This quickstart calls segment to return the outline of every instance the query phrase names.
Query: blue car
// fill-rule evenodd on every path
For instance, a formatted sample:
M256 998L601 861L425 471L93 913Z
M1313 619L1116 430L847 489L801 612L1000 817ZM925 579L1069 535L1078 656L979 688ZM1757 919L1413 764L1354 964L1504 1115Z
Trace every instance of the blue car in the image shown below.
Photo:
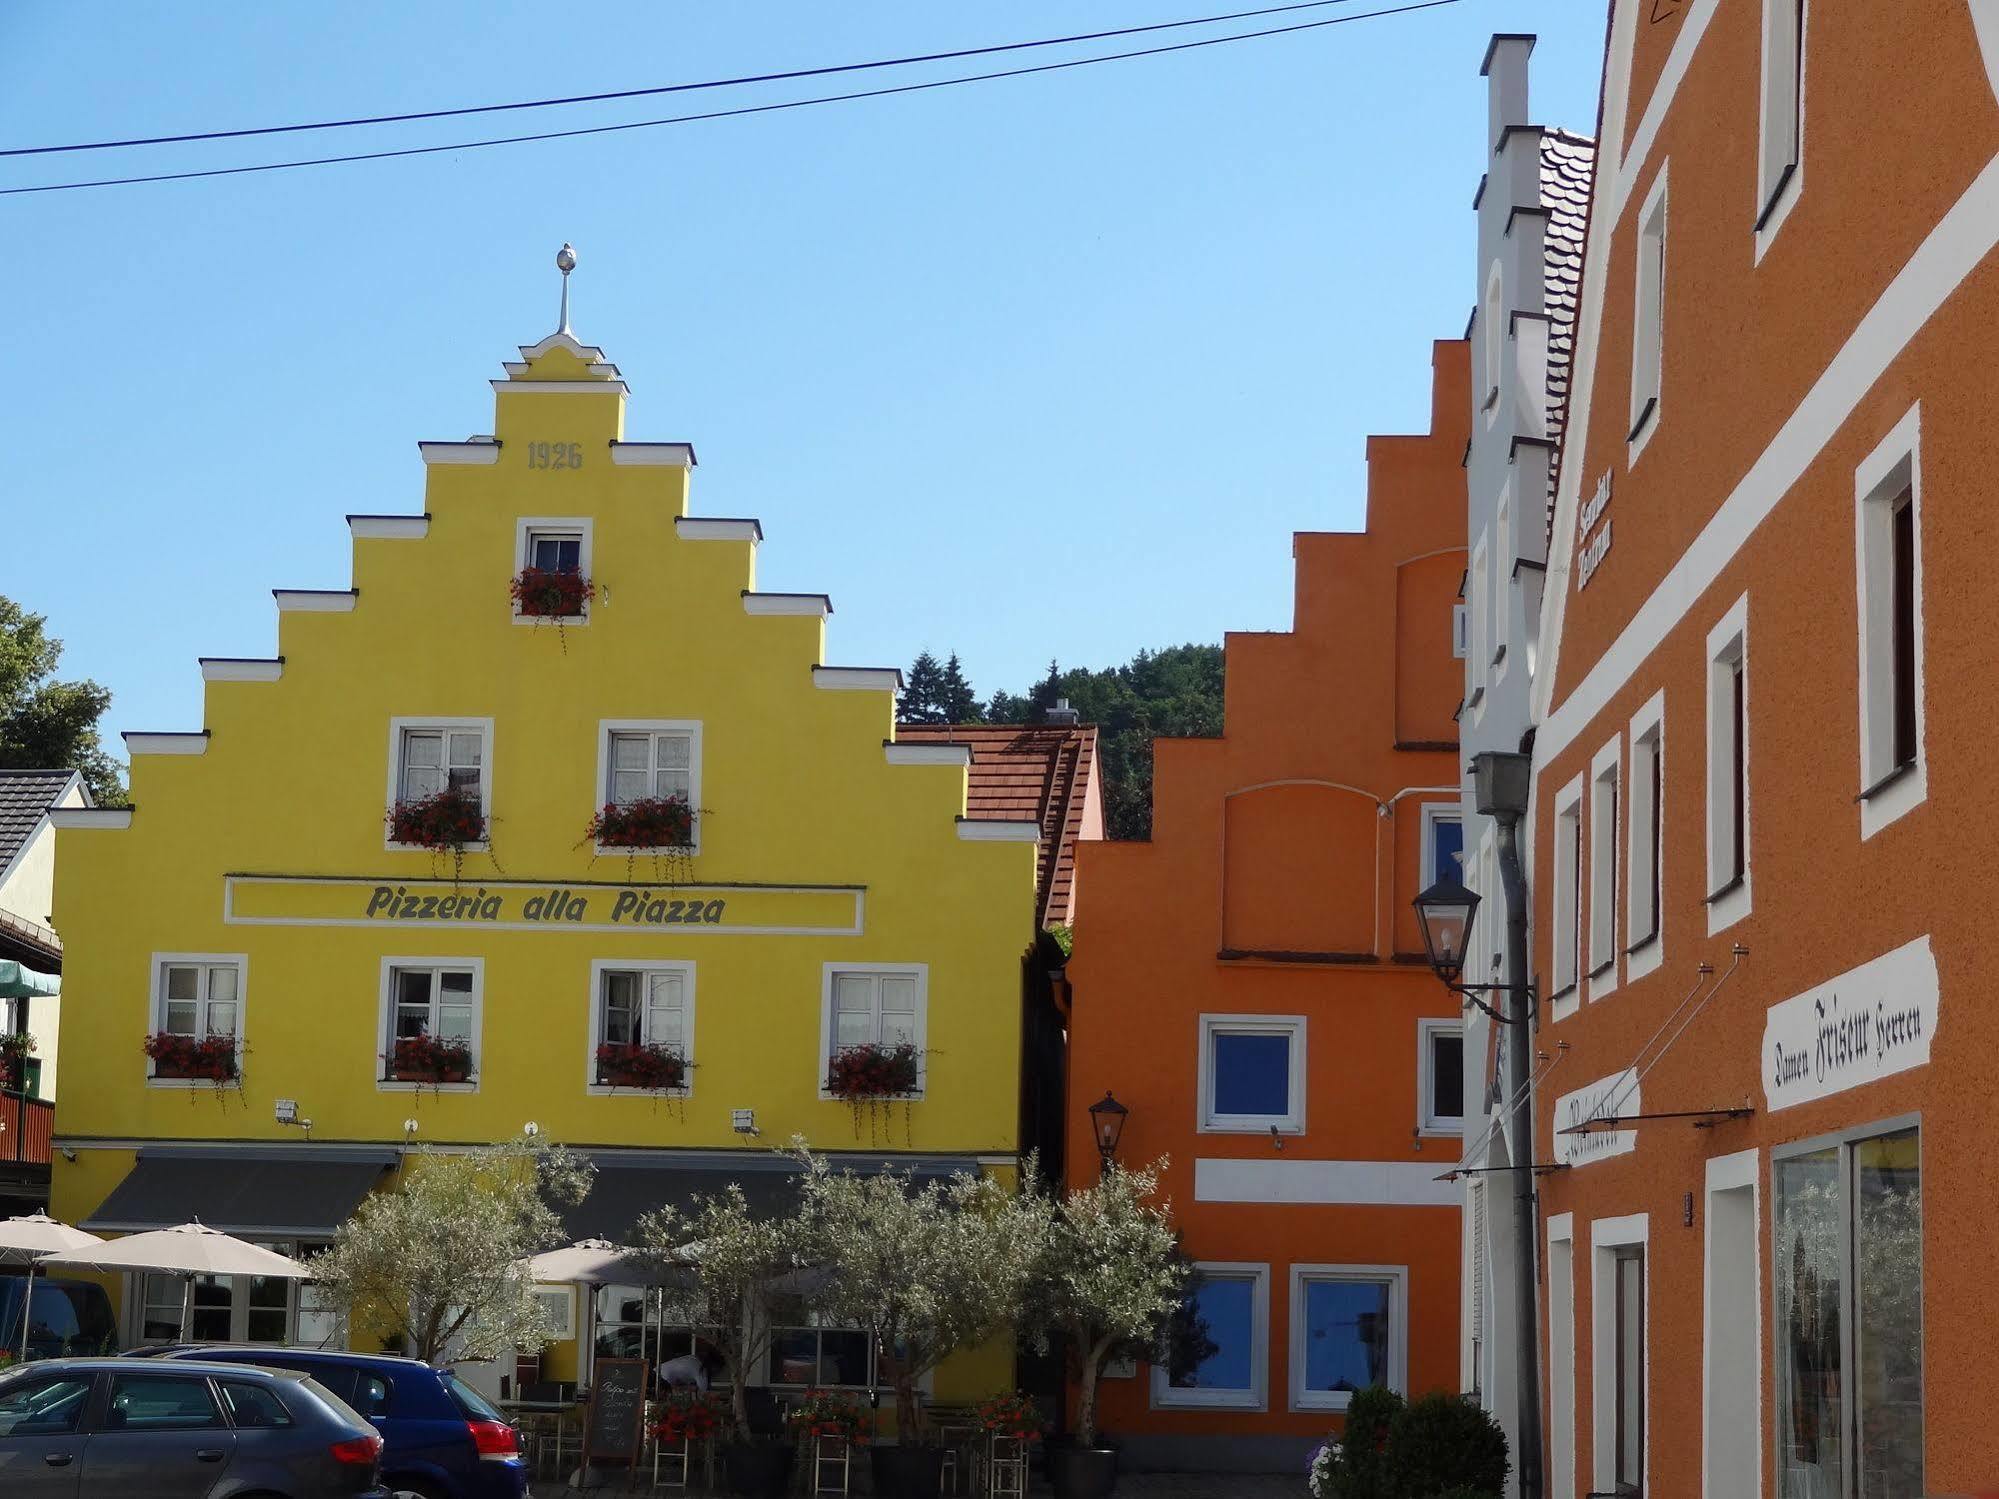
M409 1358L331 1350L192 1344L139 1350L149 1356L164 1358L248 1364L309 1374L370 1422L382 1437L381 1482L395 1499L527 1499L531 1481L515 1427L482 1395L450 1372Z

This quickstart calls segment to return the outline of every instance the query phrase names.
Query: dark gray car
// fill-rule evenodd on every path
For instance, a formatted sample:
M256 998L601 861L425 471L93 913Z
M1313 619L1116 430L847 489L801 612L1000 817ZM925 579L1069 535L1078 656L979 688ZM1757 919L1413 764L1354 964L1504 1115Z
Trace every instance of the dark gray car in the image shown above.
M137 1363L118 1359L60 1359L31 1364L0 1376L0 1492L8 1499L77 1499L111 1494L120 1499L222 1499L251 1494L270 1499L387 1499L378 1481L381 1437L349 1407L308 1375L241 1365Z

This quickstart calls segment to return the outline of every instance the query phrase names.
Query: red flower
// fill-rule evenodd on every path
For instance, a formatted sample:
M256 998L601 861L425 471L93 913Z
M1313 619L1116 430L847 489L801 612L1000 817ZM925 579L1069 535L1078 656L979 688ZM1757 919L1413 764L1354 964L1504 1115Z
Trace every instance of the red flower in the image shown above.
M227 1081L237 1075L236 1040L230 1035L195 1036L159 1030L143 1042L143 1052L154 1061L154 1075L163 1078Z
M598 1081L604 1085L666 1091L684 1087L686 1075L686 1061L678 1050L655 1043L606 1043L598 1045L595 1053Z
M448 788L425 797L398 800L386 815L391 842L437 850L459 850L486 837L485 819L479 796L457 788Z
M521 615L552 618L578 617L584 613L584 606L595 597L594 583L577 571L526 567L510 581L510 594Z
M873 1043L842 1048L831 1060L826 1086L827 1091L840 1099L853 1101L913 1095L917 1091L920 1053L911 1042L891 1046Z
M472 1064L472 1052L468 1042L436 1038L425 1034L397 1038L384 1058L389 1070L390 1080L439 1083L463 1082L469 1077Z
M586 837L601 847L634 848L690 848L693 840L693 812L683 797L643 797L627 803L608 803L592 817L586 828Z

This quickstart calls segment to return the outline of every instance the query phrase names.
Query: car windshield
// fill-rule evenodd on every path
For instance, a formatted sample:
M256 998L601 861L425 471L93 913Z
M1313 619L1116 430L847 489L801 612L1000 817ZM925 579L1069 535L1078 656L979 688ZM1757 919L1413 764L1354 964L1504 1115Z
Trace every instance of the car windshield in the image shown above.
M470 1419L507 1424L507 1418L478 1391L462 1381L453 1373L445 1373L447 1388L462 1412Z

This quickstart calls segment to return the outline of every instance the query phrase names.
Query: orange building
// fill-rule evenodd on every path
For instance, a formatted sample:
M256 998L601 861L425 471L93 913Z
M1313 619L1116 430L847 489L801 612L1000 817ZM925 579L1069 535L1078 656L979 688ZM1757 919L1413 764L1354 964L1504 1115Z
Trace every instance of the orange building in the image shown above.
M1311 1447L1339 1424L1351 1390L1378 1382L1414 1392L1458 1385L1459 1195L1440 1175L1457 1164L1463 1120L1460 1006L1424 966L1410 900L1460 853L1455 711L1463 688L1455 616L1465 564L1463 460L1470 412L1467 345L1436 344L1430 433L1370 438L1367 526L1361 533L1298 534L1294 630L1228 636L1224 735L1157 741L1151 841L1081 843L1076 881L1089 895L1074 931L1067 1177L1081 1184L1099 1169L1085 1110L1108 1090L1130 1108L1118 1158L1133 1164L1170 1156L1167 1185L1188 1253L1204 1267L1197 1301L1214 1351L1200 1362L1120 1370L1101 1387L1101 1421L1123 1441L1128 1466L1299 1471Z
M1993 1226L1991 915L1973 895L1990 884L1979 828L1991 805L1995 516L1992 330L1999 325L1999 7L1986 0L1904 0L1896 5L1615 1L1536 685L1533 922L1543 997L1539 1050L1563 1058L1538 1086L1550 1493L1790 1499L1909 1499L1999 1484L1989 1309L1999 1258Z

